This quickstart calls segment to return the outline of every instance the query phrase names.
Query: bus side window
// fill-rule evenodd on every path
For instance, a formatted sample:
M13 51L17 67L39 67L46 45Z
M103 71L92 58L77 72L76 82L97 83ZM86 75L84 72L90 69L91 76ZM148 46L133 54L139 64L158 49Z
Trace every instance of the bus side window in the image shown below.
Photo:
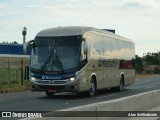
M91 33L85 33L83 37L83 39L84 37L87 42L88 44L88 54L90 54L93 41L93 34Z
M111 40L112 54L112 56L116 57L114 56L119 56L118 48L119 50L118 44L118 40L114 38L110 38Z
M84 41L82 41L81 48L81 60L82 60L86 59L86 55L84 53Z
M102 41L103 37L100 35L95 34L94 38L93 49L94 49L93 54L98 55L102 55L103 53Z
M103 42L102 46L103 44L104 55L106 56L110 56L111 54L111 47L110 38L106 36L104 36L103 38Z
M120 40L118 40L119 50L119 57L122 59L124 59L124 55L126 54L124 54L125 48L124 41Z
M126 49L127 55L126 53L127 57L131 58L129 57L131 57L130 44L129 42L126 42Z
M85 49L86 45L85 47L85 42L83 40L81 44L81 49L80 62L81 66L85 65L87 61L87 54L84 52L86 52Z
M135 54L134 48L134 44L132 43L130 43L130 47L131 57L133 60L135 58L134 54Z

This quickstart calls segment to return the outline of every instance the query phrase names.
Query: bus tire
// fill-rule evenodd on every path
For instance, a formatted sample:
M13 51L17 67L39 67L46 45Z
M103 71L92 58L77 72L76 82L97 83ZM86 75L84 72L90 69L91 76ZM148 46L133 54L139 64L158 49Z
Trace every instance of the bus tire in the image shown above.
M52 92L49 92L47 91L45 92L48 97L50 97L54 95L56 93Z
M120 79L120 84L118 88L116 89L120 92L124 90L124 80L122 76Z
M92 78L91 77L90 83L90 87L88 92L88 96L91 97L95 95L96 93L96 81Z

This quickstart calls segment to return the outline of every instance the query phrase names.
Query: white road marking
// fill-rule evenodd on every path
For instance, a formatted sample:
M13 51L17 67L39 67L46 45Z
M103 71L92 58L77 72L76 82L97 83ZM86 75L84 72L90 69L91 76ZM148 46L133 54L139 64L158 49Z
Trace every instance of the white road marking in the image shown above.
M100 99L113 96L118 95L116 94L112 94L110 95L98 97L95 99Z
M145 89L149 89L154 87L156 86L151 86L144 88Z

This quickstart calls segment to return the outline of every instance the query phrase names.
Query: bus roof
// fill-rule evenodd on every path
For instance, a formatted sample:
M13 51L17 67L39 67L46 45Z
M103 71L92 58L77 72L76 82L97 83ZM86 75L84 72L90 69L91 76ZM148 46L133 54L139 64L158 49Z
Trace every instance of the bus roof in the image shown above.
M37 35L37 37L45 37L43 36L47 37L60 36L71 36L82 35L86 32L92 31L97 32L111 36L116 37L122 39L126 41L128 41L132 42L132 40L128 39L113 33L105 30L93 28L94 27L90 27L74 26L69 26L67 27L59 27L51 28L40 31Z

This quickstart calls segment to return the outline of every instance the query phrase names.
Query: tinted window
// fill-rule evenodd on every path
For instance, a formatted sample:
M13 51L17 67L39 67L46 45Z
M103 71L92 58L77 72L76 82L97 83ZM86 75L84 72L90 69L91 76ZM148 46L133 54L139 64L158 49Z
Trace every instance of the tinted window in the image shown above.
M124 43L125 47L125 57L128 58L131 56L130 47L130 46L129 42L125 41Z
M83 37L85 38L88 45L88 51L90 54L92 45L93 39L93 34L91 33L85 33Z
M132 58L135 58L135 48L133 43L130 43L130 47L131 55Z
M31 63L31 68L39 70L44 71L50 72L67 70L71 69L76 68L78 67L79 57L81 41L82 41L80 37L74 36L76 37L37 37L36 40L35 46L32 50Z
M124 41L118 40L119 50L119 54L120 58L123 58L125 49Z
M105 56L110 56L111 54L111 42L109 37L105 36L103 36L103 43L102 41L103 45L103 51Z
M102 55L103 53L102 43L102 39L103 37L99 35L95 34L94 37L93 50L93 54L98 55Z
M111 38L111 46L112 52L112 56L118 56L119 55L118 50L118 44L117 39Z

